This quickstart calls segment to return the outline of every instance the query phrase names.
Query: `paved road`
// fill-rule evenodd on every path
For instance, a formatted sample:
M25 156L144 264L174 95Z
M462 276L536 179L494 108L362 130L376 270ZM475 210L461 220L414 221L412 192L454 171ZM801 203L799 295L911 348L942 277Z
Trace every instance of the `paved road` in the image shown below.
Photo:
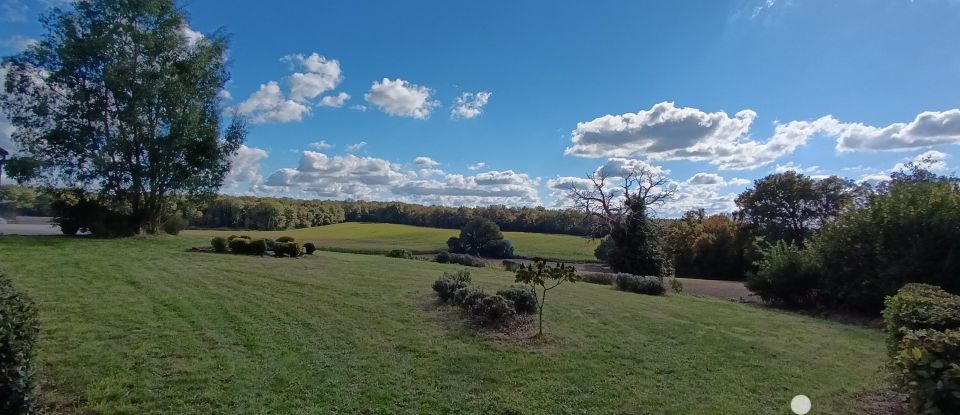
M61 233L59 227L52 226L49 224L0 224L0 235L60 235Z

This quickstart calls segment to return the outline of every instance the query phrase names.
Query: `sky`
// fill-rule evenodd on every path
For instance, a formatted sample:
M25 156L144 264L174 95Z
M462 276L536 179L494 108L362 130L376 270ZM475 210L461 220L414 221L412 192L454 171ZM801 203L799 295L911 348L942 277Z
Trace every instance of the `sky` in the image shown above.
M396 200L414 203L451 205L567 206L567 189L584 185L584 176L600 169L613 175L637 165L670 176L677 197L657 211L659 216L674 217L697 207L711 212L734 211L734 198L756 179L789 169L816 177L837 175L857 180L878 180L909 161L925 159L940 174L955 174L960 154L960 0L923 0L533 1L246 1L192 1L179 3L190 19L183 35L192 39L221 30L230 34L229 65L232 77L222 94L225 114L242 114L251 130L222 189L224 193L326 199ZM43 34L37 16L58 0L0 0L0 55L14 54ZM11 147L9 121L0 118L0 146Z

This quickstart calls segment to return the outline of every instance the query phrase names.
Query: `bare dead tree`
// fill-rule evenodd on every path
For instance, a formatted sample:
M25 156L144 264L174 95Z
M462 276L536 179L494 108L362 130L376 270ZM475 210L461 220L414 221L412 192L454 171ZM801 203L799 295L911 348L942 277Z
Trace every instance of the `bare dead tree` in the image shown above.
M635 206L637 202L642 202L642 206L652 209L671 199L676 191L676 187L671 184L667 176L646 166L637 166L619 174L612 174L602 168L586 176L590 186L583 187L571 186L569 194L575 208L600 219L601 225L607 227L608 231L612 231L622 223L624 217L631 212L630 206Z

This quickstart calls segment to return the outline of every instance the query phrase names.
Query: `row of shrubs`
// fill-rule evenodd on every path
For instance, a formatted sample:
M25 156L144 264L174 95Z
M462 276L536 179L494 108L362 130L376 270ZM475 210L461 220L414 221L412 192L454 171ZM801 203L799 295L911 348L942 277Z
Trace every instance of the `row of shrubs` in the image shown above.
M15 288L7 277L0 275L0 414L20 415L30 413L33 406L32 394L34 369L33 358L39 330L38 314L32 300L26 295Z
M887 298L883 314L888 335L888 350L900 386L909 393L910 404L915 412L922 414L960 414L960 296L950 294L935 286L922 284L907 284L893 296Z
M473 267L484 267L488 264L481 258L465 254L452 253L444 251L436 255L435 261L439 263L450 263Z
M536 297L531 287L519 286L512 286L508 288L499 290L493 295L485 293L482 289L471 285L470 271L462 270L455 272L446 272L433 283L433 288L441 302L449 303L460 307L476 321L482 324L496 326L505 324L513 319L517 315L527 315L536 313L537 307Z
M586 273L582 275L582 280L589 283L604 285L614 285L618 290L650 295L663 295L667 288L663 277L647 276L641 276L624 273L610 274L612 273ZM677 293L682 292L682 283L674 278L672 280L672 289Z
M228 252L239 255L247 255L264 256L271 252L277 257L298 257L305 253L311 255L317 250L313 243L300 244L291 237L285 236L274 240L266 238L258 239L253 239L246 235L232 235L227 238L219 237L212 238L211 243L214 252L221 253L226 253Z

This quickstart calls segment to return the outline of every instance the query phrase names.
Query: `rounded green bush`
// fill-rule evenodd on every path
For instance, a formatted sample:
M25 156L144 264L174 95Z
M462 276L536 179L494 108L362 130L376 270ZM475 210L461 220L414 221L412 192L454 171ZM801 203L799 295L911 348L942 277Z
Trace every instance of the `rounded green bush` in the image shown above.
M308 242L303 245L305 252L305 253L309 255L313 255L316 250L316 246L312 242Z
M288 236L282 236L278 238L277 237L276 242L285 242L283 243L294 242L295 240L295 238Z
M622 273L618 273L615 278L615 285L618 290L650 295L662 295L666 293L666 288L662 278L651 276L642 276Z
M229 240L228 244L231 252L234 254L247 254L249 251L249 247L252 241L241 237Z
M450 253L446 251L441 251L443 252L438 253L435 258L435 261L439 263L449 263L450 261Z
M508 288L499 290L496 294L511 302L514 310L518 314L534 314L537 310L537 299L532 287L527 286L515 285Z
M220 237L214 237L211 241L211 245L213 248L214 252L223 253L227 252L228 248L228 242L226 238Z

